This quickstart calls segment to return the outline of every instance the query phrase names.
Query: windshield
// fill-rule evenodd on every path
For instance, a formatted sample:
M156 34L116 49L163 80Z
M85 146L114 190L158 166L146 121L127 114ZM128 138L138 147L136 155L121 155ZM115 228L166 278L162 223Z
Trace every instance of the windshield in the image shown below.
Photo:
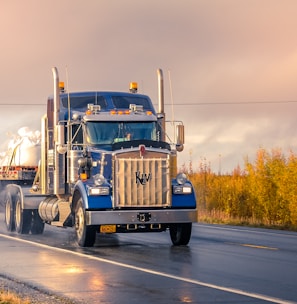
M126 141L137 140L143 140L141 139L157 141L157 129L156 122L87 122L86 126L87 138L87 142L91 144L103 144L103 145Z
M141 105L142 105L144 110L152 110L152 106L147 98L136 96L112 96L112 100L115 108L121 109L129 109L130 105L130 104Z

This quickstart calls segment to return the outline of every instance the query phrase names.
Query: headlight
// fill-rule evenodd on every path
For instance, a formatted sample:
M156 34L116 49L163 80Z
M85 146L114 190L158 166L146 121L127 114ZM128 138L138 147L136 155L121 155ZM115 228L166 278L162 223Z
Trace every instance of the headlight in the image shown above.
M176 178L177 183L180 185L186 184L185 183L187 179L186 174L182 173L179 173Z
M94 182L96 185L100 186L104 184L106 180L105 181L105 177L101 174L97 174L93 176Z
M88 190L88 195L93 196L102 195L100 196L108 195L110 194L110 190L109 187L89 187Z
M183 186L179 185L181 186L173 186L173 194L191 194L192 192L192 187L190 186Z

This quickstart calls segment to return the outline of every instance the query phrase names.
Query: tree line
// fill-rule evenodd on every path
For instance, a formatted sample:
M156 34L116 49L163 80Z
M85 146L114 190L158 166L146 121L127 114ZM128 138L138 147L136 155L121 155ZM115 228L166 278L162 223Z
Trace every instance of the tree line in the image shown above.
M243 222L272 226L278 226L287 229L297 230L297 156L292 151L286 157L280 149L274 149L270 152L264 149L258 149L255 160L253 163L246 159L243 170L239 167L233 170L232 174L217 174L211 171L210 166L204 163L201 163L197 172L190 171L185 168L195 189L199 213L212 215L239 220Z

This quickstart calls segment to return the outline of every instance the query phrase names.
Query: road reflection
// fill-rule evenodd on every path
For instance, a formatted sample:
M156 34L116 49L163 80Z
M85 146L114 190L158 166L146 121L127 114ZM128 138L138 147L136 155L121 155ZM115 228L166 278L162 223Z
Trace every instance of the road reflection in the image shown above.
M92 266L92 261L87 261L82 258L78 259L77 257L71 256L65 259L65 254L61 253L61 254L56 253L51 255L49 251L41 251L39 255L39 261L43 264L46 269L46 273L48 277L52 277L53 279L51 285L56 288L62 284L70 286L73 291L78 290L83 290L96 291L105 289L104 272L98 267Z

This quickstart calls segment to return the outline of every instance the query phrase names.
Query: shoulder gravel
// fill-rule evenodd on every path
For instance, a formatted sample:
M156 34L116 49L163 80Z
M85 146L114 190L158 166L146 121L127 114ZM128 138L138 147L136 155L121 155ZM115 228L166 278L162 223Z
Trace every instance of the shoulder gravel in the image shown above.
M29 300L31 304L80 304L83 302L79 302L60 295L55 294L49 291L43 290L41 288L28 284L25 282L21 282L17 280L0 275L0 290L6 292L11 292L18 295L22 300Z

